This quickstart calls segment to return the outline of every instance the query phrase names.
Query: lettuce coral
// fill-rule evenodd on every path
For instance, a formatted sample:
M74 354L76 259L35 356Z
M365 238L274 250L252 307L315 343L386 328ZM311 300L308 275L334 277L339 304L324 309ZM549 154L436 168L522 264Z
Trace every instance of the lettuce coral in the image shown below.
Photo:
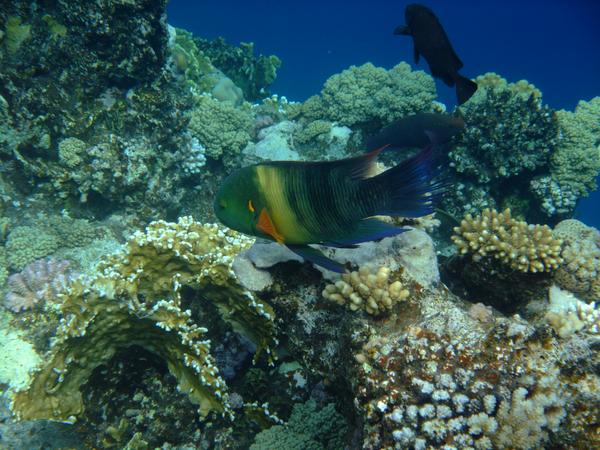
M367 63L361 66L352 66L339 74L334 75L326 81L320 95L311 97L293 113L309 121L318 120L334 121L350 127L359 126L377 129L400 117L422 111L429 111L436 96L435 84L432 78L423 71L413 71L407 63L402 62L389 70Z
M11 405L16 416L22 419L41 418L72 422L83 411L84 405L80 389L95 368L112 357L119 350L135 344L163 358L180 387L199 408L200 415L205 416L210 410L230 414L226 386L210 353L210 341L206 339L208 329L194 322L189 311L181 307L181 293L184 285L197 289L205 300L213 303L226 323L252 340L257 345L257 355L263 350L269 352L274 343L274 316L272 310L239 285L231 268L234 255L251 244L252 240L214 225L202 225L185 216L176 223L152 222L144 233L138 232L127 243L121 252L105 258L97 267L97 274L91 278L79 277L61 297L60 311L63 317L46 359L35 371L28 386L14 393Z

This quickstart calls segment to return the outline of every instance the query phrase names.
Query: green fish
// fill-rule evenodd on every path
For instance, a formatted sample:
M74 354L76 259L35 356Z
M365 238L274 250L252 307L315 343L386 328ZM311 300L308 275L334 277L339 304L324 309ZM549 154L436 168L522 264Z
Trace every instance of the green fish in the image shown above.
M374 176L376 159L383 148L355 157L334 161L307 162L281 161L262 163L242 168L227 177L220 188L214 202L215 214L223 224L242 233L272 240L284 245L305 259L332 271L344 273L344 266L328 258L309 244L313 244L341 248L352 248L361 243L396 235L406 230L374 218L379 215L410 217L419 217L433 213L436 205L444 190L444 183L436 178L440 173L436 165L433 151L429 146L417 155L382 173Z

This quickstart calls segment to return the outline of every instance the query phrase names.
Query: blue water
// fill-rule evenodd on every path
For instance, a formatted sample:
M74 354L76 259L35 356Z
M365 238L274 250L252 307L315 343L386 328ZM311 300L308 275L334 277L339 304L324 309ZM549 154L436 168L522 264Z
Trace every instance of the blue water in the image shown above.
M393 29L404 22L404 9L408 2L378 0L362 1L320 1L310 0L290 2L270 0L240 1L206 1L171 0L168 9L168 23L207 38L224 37L229 43L254 42L257 53L278 55L284 62L271 91L299 101L319 92L325 79L353 64L358 65L368 61L388 69L402 60L412 63L412 39L392 35ZM600 94L600 0L528 0L465 1L432 0L423 3L433 9L440 19L464 64L463 75L473 77L492 70L510 81L526 79L542 90L545 103L556 109L573 109L580 99L587 100ZM600 193L596 191L578 206L577 218L600 228ZM439 100L451 107L455 103L454 90L438 83ZM426 62L421 61L417 68L427 70Z

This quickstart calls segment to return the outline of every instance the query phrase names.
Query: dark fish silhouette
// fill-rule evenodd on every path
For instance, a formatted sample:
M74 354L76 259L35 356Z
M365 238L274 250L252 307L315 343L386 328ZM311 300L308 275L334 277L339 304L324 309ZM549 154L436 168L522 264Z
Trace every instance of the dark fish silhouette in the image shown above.
M457 97L459 105L465 102L477 91L477 84L471 80L457 73L464 65L456 54L448 38L444 29L435 15L429 8L418 4L411 4L406 7L405 12L406 25L397 27L393 33L397 35L409 35L413 37L415 63L419 63L420 54L427 60L431 73L434 77L442 79L447 86L456 86Z
M368 138L365 143L365 149L370 150L386 146L392 149L413 148L423 148L433 144L440 144L446 142L465 127L465 123L462 117L454 116L448 114L428 113L419 113L398 119L382 129L376 134Z

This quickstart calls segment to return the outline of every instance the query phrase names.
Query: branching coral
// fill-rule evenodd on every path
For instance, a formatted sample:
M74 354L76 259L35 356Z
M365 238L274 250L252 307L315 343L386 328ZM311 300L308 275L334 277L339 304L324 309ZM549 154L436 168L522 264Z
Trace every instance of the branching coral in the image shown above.
M189 127L192 134L206 149L205 155L217 160L223 156L236 156L251 138L250 134L253 124L250 114L225 103L220 102L209 96L199 96L197 106L192 110Z
M574 112L562 110L557 112L560 134L556 151L552 154L550 162L550 173L533 180L531 184L531 190L542 201L544 209L549 216L560 214L564 215L572 213L575 207L577 199L584 197L596 188L596 178L600 170L600 97L596 97L588 102L580 101Z
M407 63L401 63L388 71L369 63L359 66L352 66L339 74L334 75L327 80L319 96L309 98L295 113L310 121L318 119L336 121L345 126L369 126L376 129L400 117L417 112L431 110L435 94L435 85L432 78L423 71L412 71Z
M63 292L71 281L72 275L69 267L71 263L67 260L58 260L50 258L35 261L29 264L20 272L13 274L8 277L8 291L3 302L7 308L15 312L33 308L38 303L57 299L61 292Z
M552 231L548 226L530 225L523 221L519 221L511 217L511 213L509 209L500 213L495 210L485 209L480 216L474 217L469 214L462 220L460 227L455 227L452 239L461 254L471 254L475 260L489 255L512 269L521 272L546 272L556 269L563 261L560 255L562 240L552 236Z
M508 83L496 74L488 73L475 79L479 87L475 95L461 107L465 116L465 120L469 125L466 130L457 137L454 148L449 155L455 170L475 178L480 182L487 183L517 175L526 170L530 171L547 164L556 146L558 134L557 120L551 109L541 104L541 92L523 80L516 83Z
M342 279L333 284L328 284L322 292L323 297L341 305L345 305L353 311L361 309L372 315L378 315L390 311L396 303L403 301L409 296L409 292L398 279L390 281L390 270L385 267L375 268L363 265L358 271L342 274Z
M259 352L274 346L274 316L270 309L237 283L231 267L234 255L251 244L251 240L213 225L202 225L189 218L181 218L178 223L155 222L150 224L146 232L134 234L120 253L107 257L99 264L96 276L89 279L81 277L74 281L68 291L62 295L61 311L63 316L55 339L45 361L33 375L30 384L13 396L13 411L22 419L41 418L65 421L73 421L84 409L80 388L95 368L112 357L117 350L137 345L163 358L178 381L180 389L187 394L192 402L199 405L199 412L203 417L210 411L229 412L225 382L220 377L214 360L210 353L210 343L206 338L207 329L193 322L190 311L184 311L181 306L181 293L184 285L197 289L205 300L213 303L226 322L255 342Z
M564 247L561 255L564 261L560 268L554 273L554 281L565 289L576 294L582 298L590 301L600 299L600 232L594 228L588 226L574 219L568 219L557 224L553 231L554 236L564 241Z

